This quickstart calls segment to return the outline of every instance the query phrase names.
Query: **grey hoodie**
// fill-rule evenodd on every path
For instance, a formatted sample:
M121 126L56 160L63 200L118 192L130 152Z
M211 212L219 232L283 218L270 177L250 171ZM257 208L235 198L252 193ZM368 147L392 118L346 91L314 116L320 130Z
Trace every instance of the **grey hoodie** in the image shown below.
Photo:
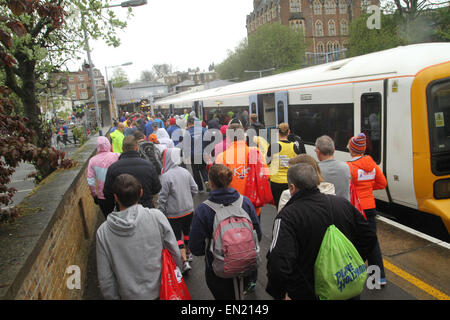
M170 148L165 150L162 157L163 161L163 166L161 180L162 187L159 194L158 201L158 209L162 211L168 218L175 218L180 217L188 213L193 212L194 208L192 193L198 193L198 187L189 171L177 165L180 163L181 158L180 154L181 150L178 148Z
M167 219L159 210L146 208L138 204L119 212L113 212L108 215L107 220L99 228L97 232L97 269L100 288L105 299L122 299L126 300L151 299L159 299L162 255L162 248L168 249L179 268L183 265L175 236Z

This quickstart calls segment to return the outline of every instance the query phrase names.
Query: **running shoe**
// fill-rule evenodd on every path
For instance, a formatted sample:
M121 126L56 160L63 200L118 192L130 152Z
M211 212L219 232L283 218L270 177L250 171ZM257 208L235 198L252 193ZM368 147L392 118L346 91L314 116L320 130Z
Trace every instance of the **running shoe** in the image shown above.
M244 296L245 295L249 294L255 291L256 283L257 282L252 282L254 281L250 282L247 288L244 292Z
M190 271L192 268L189 263L190 262L186 261L183 264L182 270L182 274L184 274Z

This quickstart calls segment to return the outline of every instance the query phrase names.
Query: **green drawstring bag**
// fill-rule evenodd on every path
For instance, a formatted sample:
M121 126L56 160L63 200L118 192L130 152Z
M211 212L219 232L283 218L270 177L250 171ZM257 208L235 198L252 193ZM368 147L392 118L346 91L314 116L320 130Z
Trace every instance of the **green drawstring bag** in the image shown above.
M362 291L367 278L366 266L363 260L354 246L340 230L332 223L327 229L321 244L314 268L315 292L319 299L324 300L346 300L359 295Z

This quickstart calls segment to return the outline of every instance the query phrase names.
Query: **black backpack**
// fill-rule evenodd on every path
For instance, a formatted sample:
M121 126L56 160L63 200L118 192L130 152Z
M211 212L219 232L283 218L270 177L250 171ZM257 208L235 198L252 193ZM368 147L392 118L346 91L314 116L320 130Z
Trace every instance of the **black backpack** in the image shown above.
M149 161L152 163L158 175L162 174L161 173L162 167L161 158L161 154L159 150L155 145L153 142L145 141L147 142L143 142L139 143L139 147L138 150L140 157Z

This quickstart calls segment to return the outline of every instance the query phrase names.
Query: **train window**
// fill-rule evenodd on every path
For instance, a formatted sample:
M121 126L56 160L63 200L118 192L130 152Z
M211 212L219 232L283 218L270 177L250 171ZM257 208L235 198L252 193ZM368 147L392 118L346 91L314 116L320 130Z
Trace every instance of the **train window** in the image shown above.
M367 139L366 150L366 154L370 155L376 163L380 164L381 156L381 119L382 99L380 93L366 93L361 96L361 131L366 135Z
M283 101L278 101L277 107L278 117L278 124L285 122L284 115L284 105Z
M349 139L353 136L354 126L353 116L354 116L353 104L331 104L327 105L291 105L288 109L288 115L290 127L292 132L300 136L306 144L314 145L317 138L323 135L329 135L334 141L336 150L343 151L347 151L346 147Z
M450 79L446 79L431 84L427 91L429 120L430 141L431 153L433 154L446 152L450 152Z
M251 112L252 114L256 114L257 112L256 104L257 103L253 102L251 104Z

